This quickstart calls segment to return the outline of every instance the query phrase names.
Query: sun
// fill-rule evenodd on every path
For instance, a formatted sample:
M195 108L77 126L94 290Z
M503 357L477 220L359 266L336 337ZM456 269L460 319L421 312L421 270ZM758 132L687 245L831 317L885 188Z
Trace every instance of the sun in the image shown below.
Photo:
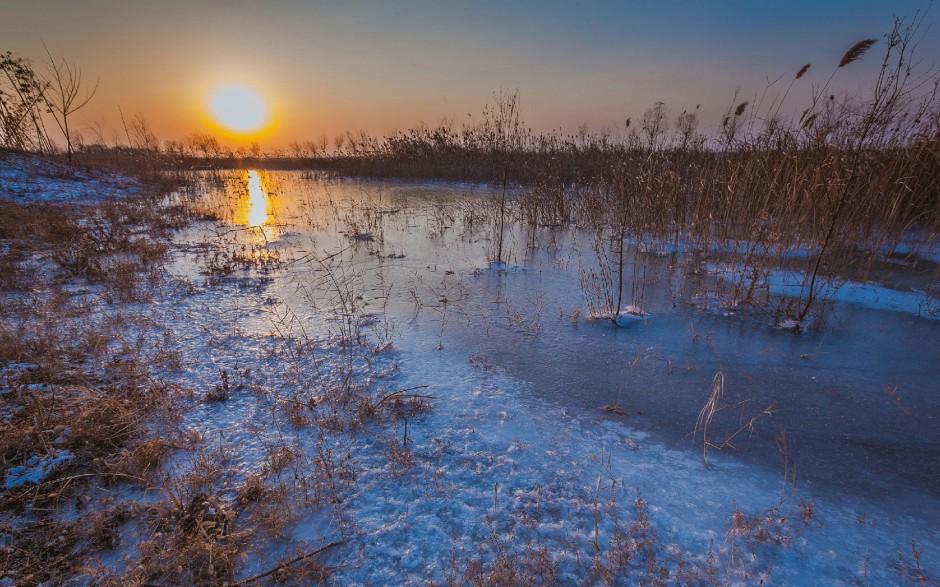
M211 94L209 100L209 112L216 123L232 133L245 135L256 133L264 129L270 118L269 108L259 93L247 87L236 84L229 84L215 89Z

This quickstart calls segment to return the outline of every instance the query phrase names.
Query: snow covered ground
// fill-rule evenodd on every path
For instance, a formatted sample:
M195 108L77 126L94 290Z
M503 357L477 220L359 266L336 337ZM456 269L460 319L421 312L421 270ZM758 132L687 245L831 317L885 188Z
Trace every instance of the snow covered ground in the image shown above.
M518 227L506 236L506 261L489 263L493 231L485 216L485 188L434 183L321 180L298 173L231 173L223 182L209 177L196 197L222 221L202 222L178 233L162 288L141 306L160 323L180 354L181 368L168 374L180 388L180 425L199 448L176 450L165 465L166 479L157 491L114 490L120 496L152 504L187 483L212 494L215 510L271 511L264 534L246 546L235 578L246 579L271 569L281 559L341 540L323 555L334 585L460 584L513 565L566 584L633 584L659 571L693 584L861 585L936 584L940 578L940 396L940 324L913 301L921 293L878 284L842 285L824 330L809 335L785 332L761 318L704 312L668 257L651 250L650 285L617 325L588 318L582 268L593 260L589 239L572 229L544 230L533 236ZM33 176L0 167L0 191L18 198L72 200L77 194L74 177L60 182L50 170ZM143 521L124 524L120 546L101 555L102 563L120 571L133 566L154 538ZM35 483L73 456L64 450L7 472L6 487ZM704 435L694 427L719 370L727 376L717 415ZM134 185L88 171L80 193L104 194ZM260 503L243 506L253 478L269 490ZM787 293L787 275L773 272L774 295ZM735 278L716 265L700 279ZM31 367L11 363L0 378Z
M106 170L68 165L53 159L8 152L0 153L0 197L7 198L23 203L48 201L52 202L81 204L98 202L140 192L140 188L135 180Z

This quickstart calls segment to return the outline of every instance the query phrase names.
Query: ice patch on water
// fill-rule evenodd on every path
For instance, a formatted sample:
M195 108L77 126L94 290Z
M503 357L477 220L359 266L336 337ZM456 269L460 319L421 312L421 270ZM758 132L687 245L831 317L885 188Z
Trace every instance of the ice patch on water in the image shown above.
M937 305L937 301L925 291L912 289L907 291L890 288L876 283L837 282L821 285L817 283L817 287L824 287L819 298L845 304L852 304L870 309L910 314L930 319L940 319L940 313L933 310ZM775 269L763 274L759 287L766 287L771 294L780 296L799 297L807 291L809 280L806 275L800 272ZM710 264L706 267L708 271L722 279L729 281L746 278L744 270L740 267Z
M495 272L511 273L512 272L520 272L525 271L524 267L506 262L500 261L490 262L487 267L487 270Z
M905 263L910 264L917 260L940 264L940 238L936 235L932 235L922 230L913 230L904 234L899 242L893 247L886 247L882 252L884 256L890 260L897 260L900 256Z
M700 454L665 445L615 419L594 420L583 414L575 414L537 396L525 382L443 352L429 351L419 329L402 337L402 386L433 382L434 410L408 427L415 466L408 472L395 471L381 454L379 443L358 454L364 471L359 491L348 503L363 539L359 551L342 554L335 580L350 584L416 584L439 579L451 555L474 556L494 534L521 545L531 541L551 547L561 583L577 583L589 574L582 561L591 561L598 490L615 479L625 491L616 513L622 521L634 518L632 491L649 503L650 517L666 552L682 553L686 561L704 562L712 538L716 551L735 547L725 535L736 508L747 515L764 515L781 500L780 472L759 470L721 452L709 456L713 467L704 467ZM873 543L891 544L888 549L904 546L893 540L904 528L932 553L936 550L923 521L895 520L875 502L839 503L839 496L811 495L809 487L798 483L785 513L801 498L814 498L822 524L814 523L788 547L763 553L773 569L756 569L750 580L766 571L778 584L804 584L821 581L837 585L853 585L854 571L834 562L833 548L838 549L837 558L860 567ZM869 580L883 582L895 578L889 564L872 558L867 571ZM861 528L857 520L863 512L879 524ZM609 517L599 520L601 536L612 531Z
M321 446L351 457L357 477L332 514L330 507L301 512L287 544L324 544L324 537L340 534L349 541L325 556L336 584L423 584L439 580L452 556L474 557L492 539L549 545L561 584L583 583L590 575L594 531L610 536L610 518L594 521L600 487L615 479L625 491L616 513L629 520L636 489L649 504L651 522L665 549L695 563L705 562L710 538L718 550L741 544L725 537L736 505L745 514L760 515L781 500L781 471L746 463L727 453L710 453L711 469L702 464L701 445L672 445L630 427L633 410L602 414L553 403L533 383L512 377L492 356L493 363L475 354L493 351L476 347L463 354L436 344L437 324L429 328L416 316L402 320L391 345L369 360L393 363L384 392L427 385L432 409L406 421L394 420L391 431L371 423L365 434L332 434ZM187 355L189 384L198 393L184 424L215 444L237 447L229 453L235 468L246 471L261 468L266 448L283 422L274 420L280 403L291 398L282 366L269 353L288 341L277 342L270 326L310 329L311 345L299 350L317 354L297 369L299 374L322 370L327 383L341 348L321 330L331 323L328 312L297 308L296 315L278 314L267 296L291 297L294 283L276 274L256 296L227 282L188 302L178 334L193 351ZM809 527L788 550L773 550L767 557L775 584L890 584L898 578L892 566L898 548L909 546L908 537L927 549L923 563L933 572L938 561L933 517L916 520L895 515L897 511L932 511L937 501L920 495L893 494L890 502L853 494L824 493L808 483L797 483L793 500L814 498L824 527ZM244 356L252 360L252 377L261 392L235 390L225 404L200 401L207 388L218 383L219 369L232 369ZM308 452L317 442L310 429L288 429L298 448ZM408 449L413 465L399 466L387 456L391 440ZM472 312L451 295L448 329L463 328L461 312ZM640 308L626 308L616 318L629 326L648 317ZM478 281L529 285L543 274L534 268L519 279ZM585 329L625 338L644 334L643 330ZM407 248L416 265L423 254L452 269L457 263ZM593 392L576 380L570 385L570 396L589 396ZM249 560L241 571L244 577L269 568ZM669 326L670 314L656 307L659 318L650 330ZM507 263L472 272L523 270ZM269 560L287 546L270 544ZM479 268L484 253L479 254L465 264ZM545 362L570 357L545 353ZM650 392L673 393L668 383ZM858 521L863 513L876 524L862 525ZM884 545L882 551L867 557L873 545ZM360 324L380 325L360 314ZM545 331L532 345L547 344ZM865 560L867 579L860 575Z
M618 326L624 327L628 327L638 322L646 321L651 315L638 306L634 305L630 305L623 308L618 314L615 321Z

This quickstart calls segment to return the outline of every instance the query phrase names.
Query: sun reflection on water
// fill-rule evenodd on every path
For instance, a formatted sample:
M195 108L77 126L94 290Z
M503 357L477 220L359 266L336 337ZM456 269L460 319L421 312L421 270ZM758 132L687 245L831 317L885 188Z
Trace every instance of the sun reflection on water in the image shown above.
M267 241L277 236L277 229L271 225L271 212L272 204L270 196L265 186L260 173L255 170L249 170L247 174L247 186L248 196L244 224L258 229L259 240Z
M247 223L251 226L258 227L263 227L268 221L268 202L267 195L261 181L260 175L255 169L248 172L248 181L247 185L249 198L248 205Z

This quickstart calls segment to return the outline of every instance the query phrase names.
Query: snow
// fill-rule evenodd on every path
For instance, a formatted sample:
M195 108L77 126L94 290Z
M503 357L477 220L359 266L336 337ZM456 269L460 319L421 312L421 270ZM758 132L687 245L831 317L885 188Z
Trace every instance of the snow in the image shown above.
M638 306L632 304L622 308L616 315L614 322L620 327L625 328L629 328L634 325L646 321L651 315L647 312ZM589 315L589 320L594 321L611 321L611 315L609 312L599 311L594 311Z
M26 362L11 362L4 365L0 366L0 396L14 391L10 385L10 381L17 379L23 374L38 367L34 364Z
M772 258L805 260L818 254L818 247L809 247L805 245L782 246L777 244L759 243L744 240L726 239L708 242L706 246L692 245L680 239L672 238L664 238L648 235L643 240L627 236L623 241L630 245L640 252L655 254L661 256L677 253L687 253L691 251L705 252L711 255L724 255L736 253L749 252L755 256Z
M514 272L525 271L524 267L514 264L502 261L495 261L489 263L487 267L490 271L507 273Z
M617 316L616 321L619 326L623 327L627 327L638 321L645 321L651 315L638 306L634 305L630 305L621 309Z
M405 342L401 386L434 380L433 392L438 398L427 418L409 428L417 463L413 471L399 476L378 451L360 454L365 473L351 507L362 537L364 568L354 564L354 558L344 559L337 581L354 584L418 584L438 575L453 551L473 556L492 531L513 536L520 545L535 540L549 545L557 554L561 583L573 583L586 575L585 561L591 561L595 503L606 500L606 492L597 490L597 482L622 481L620 519L631 519L634 491L651 504L651 519L665 544L675 544L692 560L703 561L710 538L721 544L734 503L745 512L758 513L777 505L783 483L777 471L757 472L721 454L713 458L710 469L692 452L667 447L642 432L612 421L587 419L558 406L535 401L524 383L497 372L475 367L460 358L427 351L423 342ZM779 585L822 581L833 585L854 583L833 561L829 552L813 545L839 544L841 560L861 562L871 543L895 543L893 532L918 527L929 535L929 524L913 520L895 520L875 504L844 504L817 497L816 506L826 526L807 530L797 551L781 553L772 574ZM858 508L879 519L877 529L858 530ZM891 581L892 576L873 567L870 579ZM520 512L530 516L532 528L519 523ZM609 518L601 531L612 531Z
M30 484L39 484L44 480L60 465L73 459L73 455L67 450L54 450L49 454L41 456L35 455L28 458L24 465L8 468L5 480L6 490Z
M434 233L436 205L486 195L440 184L342 182L329 185L329 200L340 202L338 210L316 208L325 186L282 173L278 217L296 223L263 246L281 253L283 265L238 269L226 277L200 274L201 260L214 243L237 247L252 236L244 231L225 238L205 224L180 234L168 274L186 286L158 292L151 308L172 330L185 364L178 383L194 392L181 414L183 427L199 436L228 472L213 489L230 503L247 474L264 470L273 447L285 444L308 459L327 450L351 477L339 487L336 502L305 502L301 485L288 482L296 506L284 539L255 545L238 577L249 577L298 544L320 545L341 537L347 544L324 555L336 584L398 585L443 582L451 558L494 560L499 544L518 554L546 545L561 584L581 583L590 576L596 541L608 545L617 526L637 519L636 497L646 501L661 560L680 554L691 563L705 564L711 540L721 556L746 543L747 536L727 533L735 510L758 516L776 508L793 517L800 499L813 500L818 517L787 548L761 545L725 578L732 584L751 584L766 575L772 584L895 584L912 541L925 550L921 564L930 578L940 576L938 497L917 478L881 474L874 460L896 446L904 457L896 467L910 470L921 453L925 471L933 471L937 435L926 421L939 412L931 384L938 378L937 366L921 359L939 349L934 322L907 327L907 316L922 314L921 292L892 289L880 284L843 284L829 296L863 324L856 331L840 323L830 336L812 341L716 316L704 317L676 304L663 288L648 290L642 306L625 306L616 318L622 328L571 321L572 309L584 305L574 258L583 252L533 254L517 265L486 266L486 244L459 227ZM406 419L394 419L376 420L357 430L319 435L316 427L290 425L284 414L299 399L316 401L341 386L347 364L369 398L424 385L429 409ZM730 406L762 407L769 396L782 410L737 441L742 450L711 451L705 465L701 441L689 434L709 391L696 378L710 380L719 364L729 372ZM810 466L789 486L771 435L786 423L790 436L809 433L793 424L820 416L832 429L819 425L807 443L825 465L862 463L871 470L851 470L865 485L850 489ZM337 290L324 291L324 269L312 260L338 251L333 269L350 287L343 293L357 308L343 317L362 328L363 345L349 345L338 335L350 322L336 319ZM42 482L73 455L55 450L7 471L7 488ZM383 215L369 231L382 238L349 243L342 220L379 201L383 209L407 212ZM881 398L881 385L899 375L912 420L888 412L896 407ZM803 277L779 269L769 273L768 285L776 295L792 294ZM173 479L193 467L193 453L179 452L166 466ZM224 372L231 385L228 401L206 400ZM739 268L715 265L707 267L722 280L739 278ZM0 372L0 382L32 366L13 363ZM643 413L667 414L678 433ZM839 453L849 441L858 444L862 457ZM878 342L854 340L878 328ZM293 209L286 203L292 196L303 204ZM393 447L409 457L391 458ZM883 353L862 356L874 345ZM770 448L755 457L753 446ZM132 544L122 554L134 559ZM105 559L123 565L117 554Z
M822 288L820 298L843 304L850 304L874 310L902 313L940 321L940 301L926 291L913 288L907 291L890 288L880 284L839 281L825 283L820 280L816 286ZM807 276L801 272L773 269L763 273L758 290L765 286L772 295L798 297L807 291L809 280ZM722 279L731 281L747 277L743 268L736 266L709 264L706 270Z
M140 188L136 180L108 171L68 164L46 157L8 152L0 154L0 198L8 198L21 203L46 202L73 203L79 204L103 201L140 192Z
M887 247L883 250L883 254L890 259L898 259L910 263L916 260L924 261L940 265L940 236L931 234L923 230L912 230L903 234L899 242L894 247Z

